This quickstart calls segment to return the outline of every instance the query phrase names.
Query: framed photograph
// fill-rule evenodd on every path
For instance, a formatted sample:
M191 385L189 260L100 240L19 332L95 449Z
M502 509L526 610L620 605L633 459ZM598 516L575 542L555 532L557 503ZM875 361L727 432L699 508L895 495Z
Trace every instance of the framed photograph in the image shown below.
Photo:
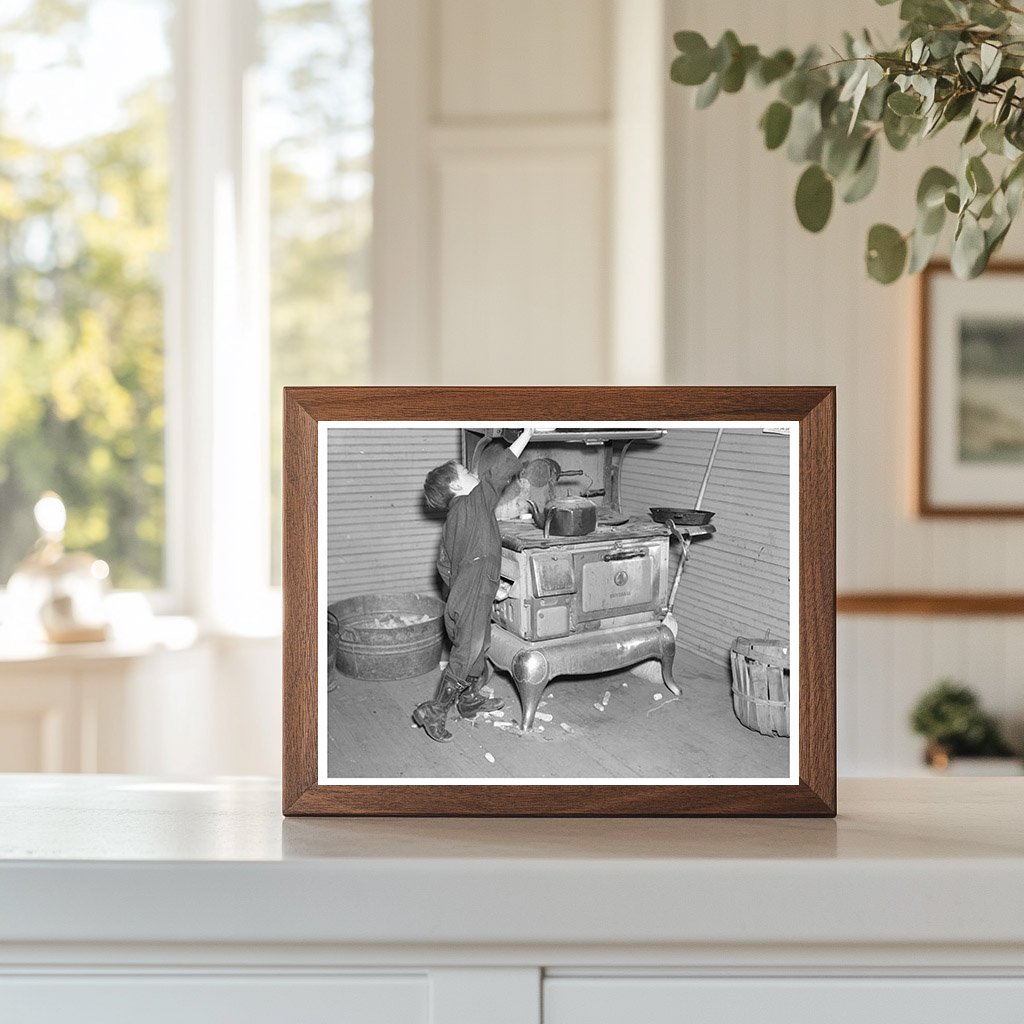
M665 816L714 815L834 816L835 808L835 392L830 388L392 388L286 388L284 407L284 814L293 815Z
M957 280L946 263L934 263L921 274L919 301L919 384L917 510L921 516L1024 516L1024 305L1021 300L1024 283L1024 263L991 264L982 277L968 281Z

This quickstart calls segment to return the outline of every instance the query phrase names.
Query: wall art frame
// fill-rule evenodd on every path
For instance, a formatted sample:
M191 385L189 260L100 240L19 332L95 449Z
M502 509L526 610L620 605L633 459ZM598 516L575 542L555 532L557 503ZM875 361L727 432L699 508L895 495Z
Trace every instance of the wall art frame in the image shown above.
M835 389L830 387L472 388L426 387L305 387L285 389L283 479L283 814L297 816L767 816L832 817L836 814L835 576ZM327 440L332 430L394 428L429 431L454 424L465 430L499 423L509 437L523 424L541 431L627 429L658 425L664 432L726 428L738 433L782 434L790 452L792 643L794 712L788 776L774 778L532 778L334 778L324 771L329 734L326 677L334 663L326 656L327 516L331 504L350 500L336 481L328 491ZM430 746L407 717L392 727ZM521 713L513 700L512 718Z
M979 278L963 282L954 276L947 261L934 261L919 274L917 301L917 398L914 509L921 518L995 518L1024 516L1024 318L1019 297L1024 281L1024 262L994 261Z

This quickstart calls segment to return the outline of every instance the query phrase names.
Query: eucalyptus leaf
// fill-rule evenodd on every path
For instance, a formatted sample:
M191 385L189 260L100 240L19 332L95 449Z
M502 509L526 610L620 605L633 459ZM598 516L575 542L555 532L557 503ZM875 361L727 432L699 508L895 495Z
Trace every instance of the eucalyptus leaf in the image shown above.
M944 202L937 206L924 210L919 210L916 230L927 235L937 235L941 233L945 223L947 209Z
M711 53L711 70L719 74L725 71L732 63L735 55L741 50L741 43L733 30L726 30L720 38Z
M887 109L883 116L883 128L886 139L893 150L900 151L906 148L910 141L917 133L923 124L923 118L915 117L900 117Z
M926 119L925 126L922 133L922 137L926 137L939 130L944 121L944 110L942 106L935 105Z
M865 140L863 132L858 137L852 137L833 126L822 134L821 164L827 174L837 179L854 170L864 148Z
M880 163L879 156L879 146L877 137L870 137L864 145L858 162L852 176L843 188L842 195L843 202L854 203L859 201L868 195L874 187L877 181Z
M1007 201L1007 211L1012 220L1019 212L1022 196L1024 196L1024 157L1017 159L1013 165L1004 173L1001 186Z
M960 225L954 239L951 254L951 267L957 277L965 280L977 275L975 267L984 260L986 252L985 234L979 222L968 210L962 216Z
M932 107L935 101L935 93L936 83L934 79L921 74L917 74L911 77L912 88L922 97L923 101L922 112L928 112Z
M767 149L772 150L779 148L785 140L788 133L792 119L792 108L780 101L774 101L766 110L761 118L760 125L764 133L765 145Z
M869 231L867 241L866 265L869 275L875 280L883 284L888 284L898 279L903 272L907 259L907 246L906 241L897 229L888 224L875 224Z
M981 46L979 53L982 72L981 86L986 86L994 83L1002 62L1002 49L986 40Z
M994 155L1003 155L1006 140L1004 129L1000 125L990 122L982 127L980 134L980 139L988 152Z
M730 93L738 92L743 87L747 73L759 58L757 47L743 46L734 55L732 62L721 74L721 87L723 92Z
M840 88L833 87L823 96L819 102L819 106L820 118L823 125L827 124L836 119L836 114L839 103Z
M994 188L994 183L991 175L980 156L973 156L968 161L966 171L967 179L974 189L976 194L986 195L992 192Z
M909 261L906 271L911 274L918 273L927 265L934 253L940 238L941 232L928 233L917 227L911 238Z
M916 200L919 210L924 212L944 204L946 192L951 187L956 184L957 178L946 169L936 166L932 166L925 171L920 180L917 191Z
M791 51L784 49L780 49L770 56L762 57L753 70L753 78L760 86L765 87L782 78L790 72L795 64L795 57Z
M788 138L787 155L792 162L797 163L818 159L821 153L822 143L822 127L818 103L811 101L806 101L794 110Z
M705 82L711 73L711 52L703 36L695 32L677 32L675 38L677 46L682 53L672 61L670 72L671 80L684 85L699 85Z
M968 15L971 21L990 29L999 30L1006 27L1008 20L1005 14L987 2L975 2L970 4Z
M784 79L780 87L779 95L782 100L795 107L803 103L807 96L807 77L804 71L795 71Z
M920 99L914 94L897 91L895 91L889 95L887 103L889 108L894 114L902 116L915 114L919 110L920 104Z
M958 194L955 192L947 192L944 199L944 205L948 212L955 214L958 214L960 210L961 204Z
M966 146L978 136L984 123L975 115L970 122L961 142L961 146Z
M697 109L705 109L711 105L720 93L720 77L717 73L713 73L705 83L698 88L694 98L694 104Z
M1004 192L1007 202L1007 212L1011 222L1017 215L1020 209L1022 197L1024 197L1024 177L1018 177L1004 186Z
M818 232L824 228L830 217L833 203L834 191L832 182L819 165L813 163L805 169L798 182L795 197L795 205L798 218L803 227L812 232Z
M1004 92L997 105L993 118L995 123L1000 124L1007 120L1013 109L1012 105L1016 94L1016 83L1011 83Z
M965 117L972 110L976 96L972 93L961 93L951 95L946 101L943 107L943 117L947 123Z
M876 122L881 120L885 111L887 98L893 90L893 84L884 78L869 87L861 106L860 115L861 122L869 121Z

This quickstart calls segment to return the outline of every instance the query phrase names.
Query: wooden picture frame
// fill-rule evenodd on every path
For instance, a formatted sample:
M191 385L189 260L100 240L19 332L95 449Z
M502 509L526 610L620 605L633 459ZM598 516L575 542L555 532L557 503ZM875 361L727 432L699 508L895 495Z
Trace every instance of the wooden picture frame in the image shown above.
M283 714L283 812L287 815L423 816L832 816L836 814L835 631L835 389L830 387L474 388L429 387L285 388L284 401L283 593L284 605ZM658 425L706 433L723 424L740 439L757 434L781 435L789 453L788 524L789 578L795 695L787 777L760 779L603 779L580 784L542 779L448 779L429 781L340 779L325 782L321 770L327 742L326 704L321 708L325 656L326 558L322 546L329 503L349 501L336 485L327 497L326 443L319 440L331 430L358 426L373 430L378 424L429 429L455 424L464 430L500 425L542 424L541 430L613 430ZM435 749L406 716L387 727Z
M1024 262L1001 261L990 264L982 277L965 282L955 278L947 261L936 261L925 267L918 280L917 397L914 511L922 518L995 518L1024 516L1024 439L1020 431L1022 399L1004 394L1007 390L1024 395L1024 370L1010 379L1002 368L980 365L999 357L999 349L1013 344L1017 363L1024 344L1024 318L1019 297L1024 281ZM966 357L979 365L966 366Z

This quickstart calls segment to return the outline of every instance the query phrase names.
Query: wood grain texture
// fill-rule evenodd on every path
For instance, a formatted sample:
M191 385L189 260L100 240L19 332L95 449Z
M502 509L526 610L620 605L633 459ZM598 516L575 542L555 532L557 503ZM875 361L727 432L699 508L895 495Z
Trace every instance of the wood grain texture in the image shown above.
M949 261L935 260L920 273L917 283L917 339L915 368L917 388L916 445L916 464L914 478L916 485L915 506L918 516L925 518L985 518L998 519L1024 516L1024 505L1012 506L974 505L967 503L953 506L934 503L930 496L928 455L927 451L931 413L928 389L930 366L929 340L932 326L931 287L934 276L939 273L951 273ZM1024 261L1005 260L988 264L985 275L1024 275Z
M837 613L847 615L977 616L996 615L1005 616L1024 615L1024 593L976 593L904 592L854 592L837 595Z
M835 816L835 391L825 387L760 388L414 388L285 388L284 459L284 813L288 815L528 816ZM712 419L788 419L800 421L800 685L799 786L552 785L321 786L317 784L316 586L317 572L317 422L327 420L428 420L493 421L567 420L591 421Z
M317 781L317 664L317 421L306 410L295 390L285 388L283 409L283 513L282 517L283 551L282 582L283 614L283 805L285 814Z

